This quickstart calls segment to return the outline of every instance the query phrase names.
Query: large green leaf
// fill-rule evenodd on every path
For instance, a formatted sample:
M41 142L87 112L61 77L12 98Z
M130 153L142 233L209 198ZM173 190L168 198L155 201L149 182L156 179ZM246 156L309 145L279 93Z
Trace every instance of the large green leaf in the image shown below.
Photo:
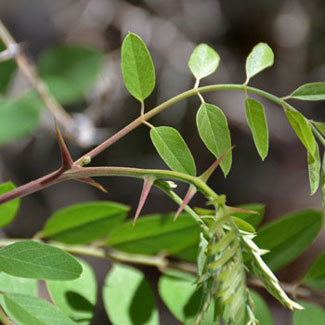
M299 112L294 110L287 106L285 106L285 113L292 127L304 146L307 150L309 152L313 155L315 153L316 147L316 142L312 132L312 129L310 124L303 115Z
M250 294L253 300L255 307L255 315L257 319L261 325L274 325L274 324L271 313L267 305L263 299L259 294L252 290L250 290Z
M258 43L252 50L248 56L246 60L246 71L247 81L254 76L263 70L273 65L274 61L274 55L272 49L265 43Z
M216 158L220 157L224 153L231 147L231 140L227 120L224 114L220 108L211 104L203 103L200 107L198 111L196 119L198 131L200 136L202 140L206 146ZM225 176L229 173L231 167L232 161L232 154L230 151L220 163L221 168Z
M220 62L220 58L218 54L210 47L206 44L199 44L192 53L188 64L191 71L197 80L199 80L215 72Z
M159 317L153 293L142 272L130 266L115 264L110 271L105 280L103 291L104 306L111 321L114 325L132 325L141 324L152 325L159 324Z
M115 229L115 231L108 237L107 245L114 247L116 249L132 253L145 254L156 254L162 251L169 254L174 254L192 246L194 243L198 242L199 234L200 230L196 222L188 215L182 214L178 217L177 222L173 221L174 214L168 215L152 215L143 217L137 221L135 228L134 229L132 221L127 222Z
M313 155L309 152L307 152L308 168L310 185L311 193L311 195L315 194L319 186L320 178L321 163L318 145L316 142L316 149Z
M288 98L301 100L312 101L325 100L325 82L315 82L311 83L308 83L301 86L291 93L288 97Z
M129 210L128 206L113 202L88 202L67 207L54 213L47 222L43 230L43 236L53 240L60 241L65 243L74 244L88 243L105 236L112 232L126 217Z
M0 270L14 276L28 278L32 278L54 280L72 280L78 278L82 272L82 268L81 266L74 257L58 248L45 244L33 241L21 241L5 247L0 250Z
M155 69L149 52L144 42L137 34L129 33L124 39L121 50L121 65L124 82L126 87L132 96L141 101L147 98L153 91L155 84Z
M183 324L194 324L197 315L200 310L200 306L202 294L202 290L197 290L197 287L195 283L195 277L181 272L173 272L172 274L160 276L158 286L159 294L166 305L173 315ZM209 308L208 312L204 319L200 324L219 324L219 322L213 322L213 308Z
M90 324L93 315L97 297L97 286L95 274L89 264L79 259L78 261L82 266L83 271L80 278L70 281L47 281L47 287L52 300L59 309L76 322L83 325Z
M11 141L19 139L29 135L36 129L38 128L39 124L40 110L42 105L40 101L37 96L33 93L29 93L24 95L17 99L11 100L0 100L0 145L6 144Z
M153 143L160 156L169 167L173 170L179 172L185 173L194 176L196 175L196 169L194 160L192 155L184 140L177 130L171 127L162 126L160 127L151 128L150 132L150 136Z
M14 293L4 294L5 307L4 305L5 310L8 314L17 324L22 325L51 325L55 324L60 325L76 325L76 323L74 322L57 309L57 308L48 302L39 298L28 295Z
M309 302L298 302L305 308L302 310L297 310L293 312L293 325L318 325L325 324L325 309L320 306L316 304Z
M306 274L303 279L303 282L312 287L319 290L325 290L325 253L322 253L312 265Z
M65 90L63 104L69 104L74 103L82 99L86 91L93 85L97 78L102 65L102 54L96 49L88 47L82 46L62 44L46 49L40 56L38 62L38 66L41 77L45 80L50 80L49 85L51 90L55 90L53 94L59 99L61 99L63 86L65 83L68 89ZM61 85L57 85L59 81L61 81ZM55 83L53 81L56 76Z
M321 211L307 210L284 216L280 219L269 224L259 230L258 235L255 239L256 244L261 248L269 250L271 251L262 257L270 268L274 271L278 270L292 261L308 248L315 238L321 229L323 217Z
M262 160L265 159L268 153L269 146L269 142L268 127L265 114L263 105L255 99L247 98L245 102L246 108L246 115L248 124L252 133L255 145L258 152Z
M9 224L13 220L17 213L20 205L20 199L15 199L4 204L0 205L0 227L3 227ZM0 195L9 192L17 187L11 182L7 182L5 183L0 184Z

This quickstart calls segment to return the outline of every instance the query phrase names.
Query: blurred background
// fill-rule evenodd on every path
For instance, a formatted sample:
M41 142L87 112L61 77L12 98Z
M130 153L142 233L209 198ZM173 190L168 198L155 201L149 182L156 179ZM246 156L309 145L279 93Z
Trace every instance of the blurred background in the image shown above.
M207 43L219 53L221 61L216 73L202 81L201 85L216 83L242 83L245 79L245 58L257 42L268 42L275 54L275 65L254 78L249 84L281 96L287 95L306 82L325 80L325 2L320 0L309 1L297 0L272 1L164 0L127 1L119 0L28 0L0 0L0 17L30 59L49 83L72 118L76 130L74 139L67 143L75 160L138 116L140 108L138 102L130 97L124 86L120 69L120 45L128 31L139 34L147 44L155 64L157 83L153 94L146 101L146 110L192 87L194 82L187 65L191 52L198 43ZM321 209L320 193L310 197L306 152L291 128L281 109L270 102L264 101L270 132L270 152L264 163L259 158L246 122L243 93L239 92L222 91L203 95L206 100L222 108L227 116L231 131L232 142L236 147L233 153L233 167L226 180L218 170L209 183L217 192L226 194L228 203L232 205L257 202L266 204L265 222L278 218L287 213L306 208ZM106 195L84 184L73 182L58 185L23 199L19 215L13 223L0 232L1 237L30 237L41 228L47 218L55 211L70 204L95 200L113 200L130 205L133 213L143 184L133 179L104 178L99 181L110 193ZM49 173L59 166L59 152L51 115L43 108L38 116L39 121L17 137L0 142L0 182L10 180L19 185ZM166 168L151 144L147 127L143 126L137 129L94 159L92 164L106 166L128 166L147 168ZM200 103L199 98L190 98L175 105L149 122L155 125L167 125L175 127L180 131L194 155L199 173L204 171L213 161L213 157L201 142L196 130L195 115ZM95 55L85 63L98 70L95 76L85 69L74 83L84 85L81 96L73 94L74 84L61 84L55 78L70 73L74 67L74 61L63 55L60 62L50 61L52 50L66 45L87 47ZM31 86L13 62L0 63L0 104L27 94ZM310 250L278 274L282 281L293 282L301 276L325 245L325 236L323 231ZM158 191L153 190L142 213L174 211L177 206ZM294 106L308 117L318 121L325 121L324 102L292 102ZM264 295L272 305L276 324L288 324L291 315L271 298ZM102 280L109 266L109 262L91 261L96 264L98 278ZM103 307L99 304L93 324L108 323ZM160 303L162 309L161 324L178 324ZM203 206L203 200L199 196L193 200L193 204ZM148 269L153 283L157 275L155 271ZM178 190L183 195L187 189L180 184ZM16 120L24 127L25 121Z

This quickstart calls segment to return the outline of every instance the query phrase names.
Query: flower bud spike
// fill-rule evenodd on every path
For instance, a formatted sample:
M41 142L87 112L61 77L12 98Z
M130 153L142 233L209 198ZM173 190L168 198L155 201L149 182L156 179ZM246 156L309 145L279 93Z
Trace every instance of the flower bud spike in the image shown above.
M207 170L200 176L200 179L205 182L207 182L209 178L215 170L219 165L222 160L227 156L227 154L235 148L235 146L232 146L224 152Z
M76 179L76 180L90 185L95 187L101 191L105 193L108 193L108 191L99 183L93 179L89 177L90 178L82 178Z
M73 168L74 164L72 159L65 142L63 137L61 133L57 123L55 119L55 126L59 144L61 155L61 170L65 171L66 170Z
M197 191L196 187L195 187L192 185L191 184L184 198L182 203L176 213L174 219L175 222L182 211L183 211L186 206L190 201L196 193Z
M133 227L135 227L135 224L140 214L145 202L147 198L151 188L156 178L154 177L145 177L141 195L139 201L135 216L133 222Z

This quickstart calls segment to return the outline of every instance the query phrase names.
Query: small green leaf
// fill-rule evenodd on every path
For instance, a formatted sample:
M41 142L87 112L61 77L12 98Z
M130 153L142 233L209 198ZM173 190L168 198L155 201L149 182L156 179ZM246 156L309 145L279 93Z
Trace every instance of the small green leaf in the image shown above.
M218 67L220 60L219 55L210 47L206 44L199 44L192 53L188 64L191 71L197 80L199 80L215 72Z
M121 50L121 65L124 82L126 87L132 96L141 101L145 100L152 92L155 86L155 69L149 52L143 40L137 35L130 32L124 39Z
M274 324L271 313L267 305L263 299L259 294L252 290L250 290L250 294L253 300L255 307L255 315L257 319L261 325L274 325Z
M174 254L192 246L199 241L199 234L200 230L197 224L189 215L181 214L176 222L173 222L174 213L167 215L155 215L145 216L137 221L135 228L134 228L131 220L118 227L108 238L107 245L113 247L118 250L136 254L156 254L162 251L168 254Z
M316 142L312 132L312 129L310 124L303 115L299 112L294 110L287 106L285 106L285 113L292 127L304 146L305 146L306 150L312 154L314 154L316 149Z
M150 133L151 140L154 145L160 156L164 161L172 170L194 176L196 175L196 168L194 160L192 155L184 140L177 130L171 127L162 126L160 127L151 128Z
M312 265L306 274L303 279L303 282L309 286L313 287L315 289L321 290L325 290L325 253L322 253L316 260Z
M316 127L321 133L324 137L325 135L325 123L323 122L316 122L314 121L313 123Z
M320 306L316 304L309 302L298 302L305 308L302 310L297 310L293 312L293 325L316 325L325 324L325 309Z
M181 272L174 272L174 274L160 276L158 286L159 294L166 305L173 315L183 324L193 324L200 309L200 306L202 294L202 290L197 290L195 283L195 277L189 275ZM213 308L210 307L204 319L200 324L219 324L219 322L214 322L214 315Z
M35 93L30 92L24 95L17 99L11 100L0 100L0 146L7 143L30 135L33 131L37 129L39 125L40 112L42 105Z
M41 77L45 80L49 82L50 91L54 91L53 95L57 97L60 100L64 99L61 104L72 104L81 100L86 92L95 82L102 66L102 55L97 49L83 46L61 44L47 49L39 56L38 65L37 63ZM65 83L69 87L63 91L63 89Z
M267 122L265 114L263 105L255 99L247 98L245 102L246 108L246 115L248 124L252 133L255 145L258 152L262 160L265 159L268 153L269 145L269 139Z
M323 159L321 167L321 188L322 204L323 208L325 208L325 154L324 152Z
M62 313L54 306L45 300L28 295L13 293L9 294L5 294L4 297L5 304L4 309L8 314L17 324L22 325L49 325L58 324L71 325L75 325L77 324Z
M101 238L109 234L126 218L129 208L121 204L113 202L88 202L67 207L54 213L47 222L43 230L43 236L53 240L71 244L77 244L88 243Z
M78 278L82 271L81 265L69 254L55 247L45 244L33 241L21 241L0 249L0 270L14 276L28 278L32 278L54 280L72 280Z
M231 214L234 216L240 218L244 220L249 223L255 228L260 224L264 216L265 210L265 205L257 203L254 203L250 204L245 204L237 206L237 208L248 210L256 211L258 213L253 213L237 212Z
M280 219L262 227L254 241L260 248L270 250L270 252L263 256L263 259L272 270L275 271L285 266L296 258L309 247L321 229L323 217L321 211L307 210L284 216Z
M20 204L20 199L16 199L11 201L4 204L0 205L0 227L3 227L11 223L18 211ZM5 183L0 184L0 195L9 192L17 187L11 182L7 182Z
M248 82L250 78L251 78L263 70L273 65L274 61L274 55L272 49L265 43L258 43L252 50L248 56L246 60L246 71L247 81L245 82Z
M255 228L249 223L240 218L233 216L232 217L232 218L236 225L239 229L247 232L251 232L253 233L255 232Z
M78 261L82 266L83 271L79 279L68 281L47 281L47 287L52 300L59 309L73 320L79 324L90 324L91 320L93 317L97 296L97 286L95 274L89 264L79 259Z
M312 101L325 100L325 82L315 82L311 83L308 83L303 85L298 88L288 96L288 98L301 100Z
M142 272L130 266L115 264L107 275L103 289L103 298L106 311L113 325L130 325L141 324L152 325L159 324L159 317L153 293Z
M313 155L309 152L307 152L308 165L309 177L311 193L311 195L315 194L319 186L320 178L320 174L321 164L318 145L316 142L316 149L314 154Z
M203 103L200 107L198 111L196 119L198 131L201 138L204 143L213 155L217 158L219 157L231 147L231 140L227 120L224 114L220 108L211 104ZM225 176L229 173L231 167L232 161L232 153L230 152L220 163L221 168Z

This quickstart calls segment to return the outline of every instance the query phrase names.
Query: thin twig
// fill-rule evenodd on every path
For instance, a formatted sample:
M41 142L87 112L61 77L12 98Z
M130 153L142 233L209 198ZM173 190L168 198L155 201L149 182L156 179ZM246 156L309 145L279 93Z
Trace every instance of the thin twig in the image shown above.
M29 61L25 55L19 50L19 45L14 39L6 27L0 19L0 37L6 46L8 51L16 49L16 53L13 57L17 63L18 66L36 91L38 92L39 96L42 101L52 114L59 122L62 126L67 134L71 135L73 131L73 119L64 109L52 95L43 80L39 77L35 68Z

